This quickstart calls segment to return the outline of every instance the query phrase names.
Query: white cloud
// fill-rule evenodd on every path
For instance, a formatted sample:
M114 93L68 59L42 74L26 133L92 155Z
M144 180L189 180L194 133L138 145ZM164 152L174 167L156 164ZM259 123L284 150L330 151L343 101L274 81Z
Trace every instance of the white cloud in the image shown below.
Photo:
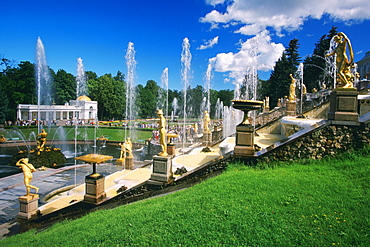
M203 44L199 47L196 49L201 50L212 48L215 44L219 43L218 42L219 36L218 36L214 37L214 38L204 42L204 44Z
M280 58L282 54L285 49L282 44L278 44L271 42L271 38L268 31L263 31L252 38L245 41L240 44L240 51L236 53L231 52L227 53L220 53L215 57L211 59L215 59L215 64L214 69L218 72L229 72L229 76L233 78L237 81L243 79L246 72L246 70L252 66L257 66L256 70L266 71L271 70L275 64L276 61Z
M206 3L210 5L216 6L217 4L221 4L225 2L227 0L206 0Z
M228 4L225 14L214 9L199 20L202 22L208 22L215 26L215 23L230 23L236 21L245 25L235 32L238 32L247 35L255 35L269 27L273 28L279 36L284 29L290 31L299 29L307 18L311 18L320 19L325 13L334 19L344 21L348 23L355 21L359 21L370 18L370 0L349 0L345 1L329 0L279 0L275 1L259 0L234 0L225 2ZM225 1L221 0L206 0L206 3L214 6Z

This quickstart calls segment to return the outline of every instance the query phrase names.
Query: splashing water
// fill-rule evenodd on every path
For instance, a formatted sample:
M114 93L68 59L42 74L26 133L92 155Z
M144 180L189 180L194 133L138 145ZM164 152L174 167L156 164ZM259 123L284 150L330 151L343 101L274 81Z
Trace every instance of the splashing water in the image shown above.
M157 108L159 109L163 109L165 116L168 116L168 68L165 68L162 73L161 78L161 87L160 92L159 99L157 103Z
M211 106L210 99L211 81L213 76L212 73L216 61L214 58L210 58L209 61L207 68L205 79L204 88L207 99L206 104L206 109L209 113L210 111Z
M76 82L77 86L76 91L77 97L84 95L87 95L86 78L84 69L83 60L80 58L78 58L77 61L77 71Z
M40 113L40 105L45 104L45 105L49 105L52 103L51 99L50 76L49 70L46 62L46 58L44 46L39 36L37 40L36 51L36 65L35 69L36 85L38 112L38 120L42 119L41 118ZM40 125L40 121L38 121L38 131L41 132ZM48 118L48 116L45 117Z
M182 79L184 86L184 98L183 115L184 119L183 128L184 129L183 134L183 146L184 148L184 143L186 140L186 130L185 132L186 127L187 107L187 91L188 87L190 84L190 69L192 56L190 52L190 45L188 37L183 39L182 48L181 58L182 68Z
M304 64L302 63L300 63L298 67L298 76L300 81L299 85L300 95L300 114L304 113L303 112L303 85L304 87L303 82L303 78Z
M132 121L137 118L136 117L136 110L135 105L136 98L134 84L136 65L137 63L135 59L135 55L136 51L134 49L134 43L130 42L129 42L125 58L126 60L127 71L126 90L126 111L125 109L126 120L128 120L127 126L132 130L130 131L131 135L133 135L132 128ZM125 130L125 139L126 141L127 134Z
M173 100L172 104L173 110L173 114L175 117L177 112L178 106L178 99L175 97Z

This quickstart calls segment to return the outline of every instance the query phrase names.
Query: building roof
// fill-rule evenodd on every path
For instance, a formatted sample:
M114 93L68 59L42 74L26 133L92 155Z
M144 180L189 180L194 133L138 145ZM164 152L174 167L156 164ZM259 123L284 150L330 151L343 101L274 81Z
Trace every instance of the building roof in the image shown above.
M80 96L75 100L82 101L92 101L88 96L84 95Z

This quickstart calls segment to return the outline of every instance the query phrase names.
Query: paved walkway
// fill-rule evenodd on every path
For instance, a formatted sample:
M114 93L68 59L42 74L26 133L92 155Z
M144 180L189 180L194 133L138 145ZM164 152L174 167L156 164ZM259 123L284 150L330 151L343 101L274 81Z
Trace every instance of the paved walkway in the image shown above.
M39 193L40 198L39 207L41 214L47 214L69 205L83 200L85 192L85 186L84 182L85 176L91 173L92 169L91 165L84 164L75 166L70 166L57 169L48 169L45 171L38 171L33 174L33 178L31 184L40 188ZM148 165L132 170L122 170L122 166L118 166L113 164L99 164L96 171L105 176L105 189L108 199L117 195L117 191L120 187L124 186L131 188L149 179L152 172L152 166ZM17 174L0 179L0 225L5 223L15 218L19 211L19 205L18 198L26 193L23 181L23 173ZM178 168L184 167L190 171L211 160L217 158L221 155L219 147L214 146L211 153L201 153L202 147L194 148L188 155L179 155L173 159L173 173ZM67 191L61 193L53 197L47 202L44 201L46 195L68 186L70 187L76 184L76 187Z

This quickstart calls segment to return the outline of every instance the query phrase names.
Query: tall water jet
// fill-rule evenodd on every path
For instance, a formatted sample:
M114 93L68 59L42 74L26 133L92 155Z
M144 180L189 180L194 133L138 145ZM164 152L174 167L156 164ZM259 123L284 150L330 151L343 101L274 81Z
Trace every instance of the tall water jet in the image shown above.
M223 115L223 107L224 109L223 103L224 102L220 101L220 98L218 98L215 106L215 119L221 119Z
M135 105L136 105L135 100L136 102L135 87L134 83L135 77L136 65L137 63L135 59L135 55L136 51L134 49L134 43L130 42L129 42L125 57L126 61L127 70L126 87L126 105L125 114L127 122L127 127L125 130L125 133L124 140L126 140L127 134L127 128L129 128L130 130L131 140L133 133L132 122L136 117L137 113Z
M173 110L173 114L175 117L177 112L178 106L178 99L175 97L173 100L172 104Z
M77 67L76 86L76 91L77 97L85 95L87 95L87 92L86 79L84 67L82 58L78 58L77 61Z
M303 99L304 91L303 93L304 89L303 78L304 64L302 63L300 63L298 67L298 76L300 81L299 85L300 95L300 114L303 114Z
M184 85L184 89L183 112L183 141L183 149L186 139L186 128L187 108L187 91L188 87L190 84L190 69L192 56L190 52L190 45L188 37L183 39L182 48L181 58L182 68L181 72L182 76L182 80Z
M212 80L212 71L215 64L215 58L210 58L209 61L206 72L204 86L205 96L206 98L205 109L202 109L202 112L206 111L210 112L211 105L210 100L211 78Z
M161 78L161 87L159 97L159 99L157 103L157 109L162 109L164 112L165 116L168 116L168 68L165 68L162 73Z
M40 113L40 105L44 104L45 105L50 105L52 102L51 97L50 76L49 69L46 62L46 58L44 46L39 36L37 40L36 53L36 65L35 69L36 85L38 112L38 132L41 132L40 122L41 118ZM49 116L45 116L46 119Z

